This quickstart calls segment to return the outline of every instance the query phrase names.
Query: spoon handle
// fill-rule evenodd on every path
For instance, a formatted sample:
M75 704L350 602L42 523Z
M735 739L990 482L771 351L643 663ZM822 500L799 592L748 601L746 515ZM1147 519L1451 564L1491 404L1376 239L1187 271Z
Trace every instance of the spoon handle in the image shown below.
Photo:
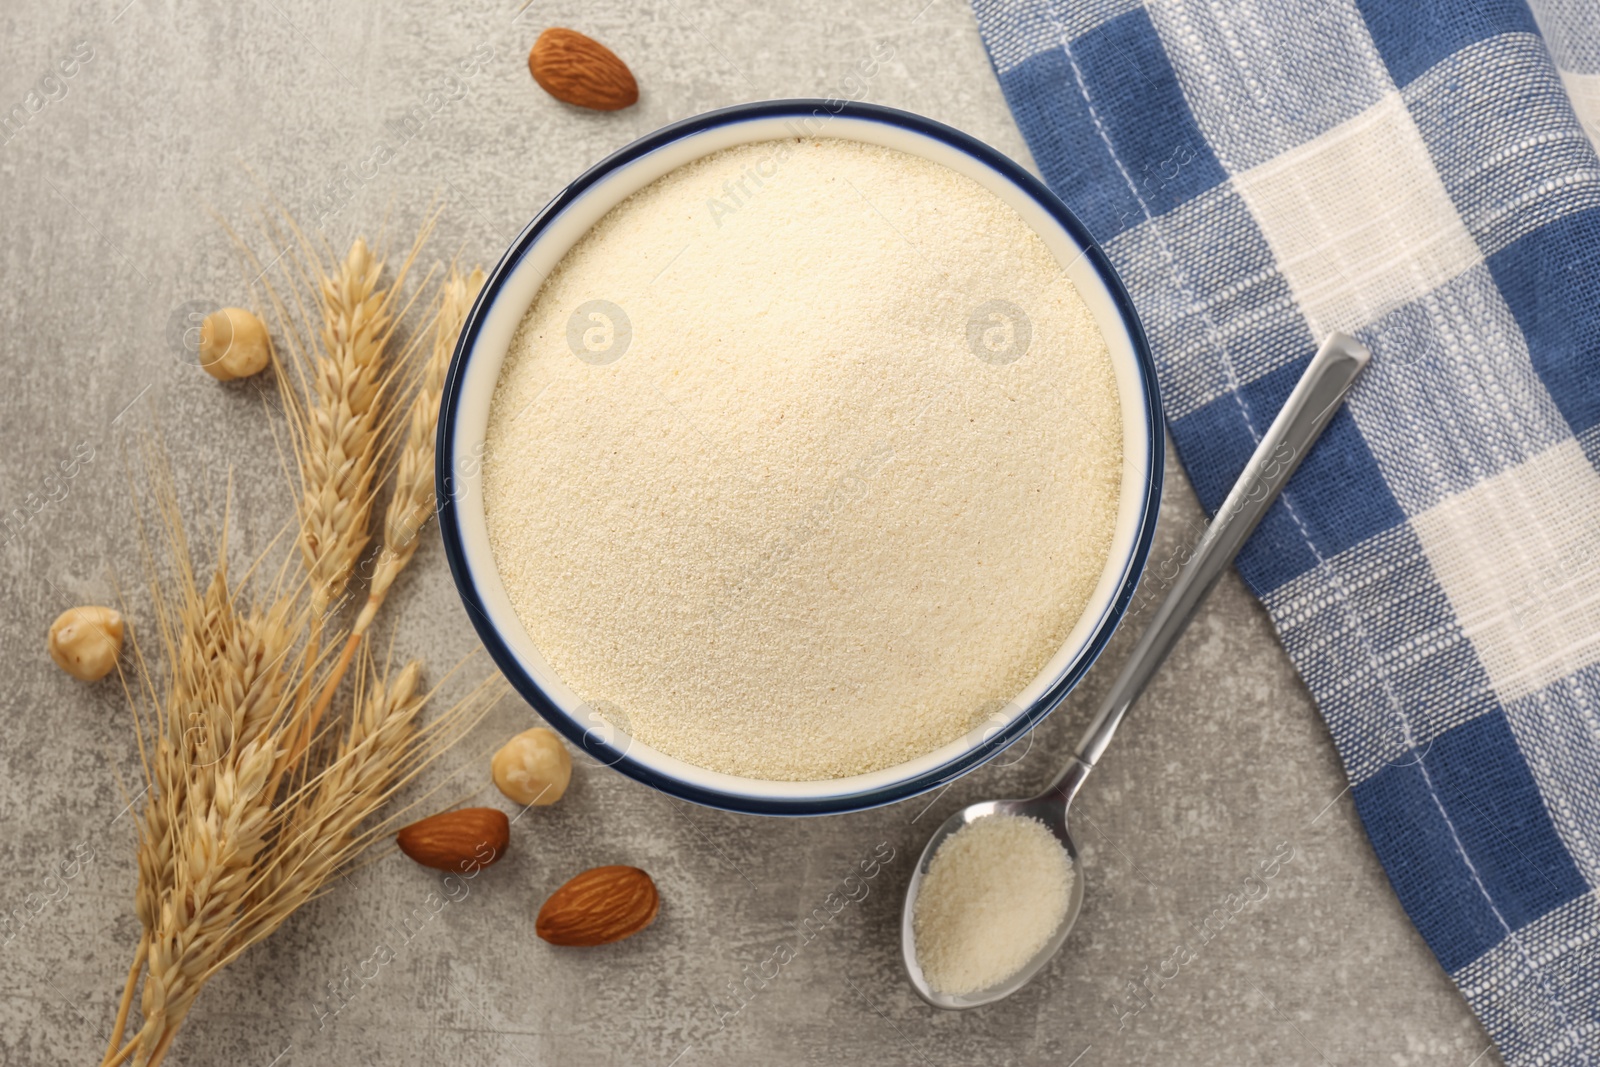
M1351 337L1335 331L1323 343L1264 436L1140 638L1078 746L1073 764L1064 771L1056 787L1069 785L1068 799L1102 754L1125 713L1154 676L1204 600L1249 537L1329 421L1371 356L1367 349Z

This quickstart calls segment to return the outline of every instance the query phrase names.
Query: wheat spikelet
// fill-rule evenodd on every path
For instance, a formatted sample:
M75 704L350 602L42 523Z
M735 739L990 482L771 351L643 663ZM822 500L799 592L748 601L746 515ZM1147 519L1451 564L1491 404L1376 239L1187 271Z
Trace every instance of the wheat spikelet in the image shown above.
M269 779L280 747L271 730L287 706L286 683L297 667L285 657L303 627L304 612L289 618L283 601L241 618L228 592L225 558L218 566L203 596L194 595L191 576L181 590L176 616L182 624L165 699L157 709L155 748L148 799L139 825L137 910L144 930L140 946L147 972L141 1004L144 1023L135 1039L148 1061L164 1036L179 1026L200 986L197 975L233 920L270 826L272 801Z
M389 684L379 681L358 693L354 715L330 765L295 798L281 831L277 849L242 914L238 939L243 946L269 935L287 916L319 890L332 874L350 859L358 828L376 808L393 784L416 733L415 720L425 697L420 691L420 663L412 662Z
M225 952L212 961L207 978L251 945L270 935L299 907L322 892L393 820L367 826L376 812L401 788L474 726L507 689L500 679L491 679L431 722L420 726L417 720L431 694L420 691L421 665L413 660L391 682L368 663L358 674L354 711L332 758L319 774L279 802L272 850L258 865L257 879L248 889Z
M289 421L301 487L300 544L311 587L312 626L308 644L312 659L318 659L324 628L369 541L377 471L391 448L394 430L393 401L397 378L416 348L412 342L390 357L396 328L418 297L402 302L406 280L434 223L425 223L390 284L382 283L384 261L359 237L342 260L330 271L291 218L289 222L307 264L299 276L315 285L320 315L317 342L290 341L298 363L295 381L280 370ZM311 692L310 678L303 678L297 698L314 706L291 753L298 756L309 745L349 660L342 655L330 685L324 683L320 699ZM284 321L284 303L269 284L268 295ZM418 291L434 276L431 268Z
M303 287L316 292L316 321L295 292L295 315L273 285L265 286L294 358L294 374L278 369L300 477L301 549L310 580L313 617L320 620L338 599L369 540L376 476L392 441L395 384L414 346L393 353L395 332L433 276L431 268L413 295L405 297L406 282L432 229L436 215L425 222L391 281L384 282L385 260L359 236L332 268L290 217L285 220L298 252L292 266ZM275 243L290 244L281 227L271 226Z
M391 530L405 528L395 520L419 494L426 497L439 395L455 337L484 275L477 269L465 280L455 270L440 288L439 311L433 316L433 352L422 368L418 388L402 423L394 419L396 385L416 355L425 331L419 331L398 351L393 351L395 331L434 276L432 267L409 300L401 294L437 219L437 211L424 222L391 283L383 283L384 260L360 237L331 269L290 215L262 219L262 228L300 284L285 295L268 280L263 288L291 358L274 362L300 482L301 551L311 580L314 625L320 627L343 591L370 538L370 520L376 494L376 474L399 432L405 434L394 496L385 525ZM268 270L232 229L228 231L260 279ZM419 519L407 537L386 536L386 545L406 546L404 561L409 560ZM382 566L384 589L405 564ZM317 293L315 316L300 297L301 288ZM370 623L373 612L365 612L363 628Z
M226 948L271 823L272 808L268 785L276 750L272 740L263 739L244 746L235 759L226 760L207 775L209 800L203 807L192 800L179 829L173 883L163 894L158 922L147 951L147 972L141 1007L145 1023L140 1036L146 1046L155 1049L185 1018L215 956Z
M444 380L457 339L471 305L485 279L482 271L476 268L465 278L453 269L443 285L440 308L434 319L432 351L425 364L407 415L406 436L399 452L392 493L385 517L383 554L379 557L370 586L368 600L352 629L355 635L365 631L392 584L416 551L418 534L434 509L434 460L436 432Z
M420 691L420 664L410 663L389 683L368 664L358 673L353 713L316 773L297 787L283 778L309 710L294 699L293 682L309 670L302 638L307 629L304 586L276 591L267 608L240 612L228 590L226 563L220 560L204 594L197 593L187 566L174 606L159 594L157 615L181 623L164 696L151 719L156 756L151 762L150 798L141 817L139 911L145 930L130 973L125 1002L143 970L140 1028L122 1050L108 1049L106 1065L128 1058L151 1067L161 1061L205 982L249 946L271 934L294 910L320 892L379 832L362 828L388 799L474 724L504 687L485 686L429 724L416 723L429 694ZM111 1045L120 1042L127 1012L121 1008ZM225 738L204 736L190 721L202 721Z
M496 678L427 724L419 718L431 694L421 691L419 663L410 663L391 679L366 655L360 660L348 714L320 727L358 642L349 640L336 668L329 670L320 648L323 628L367 543L378 471L392 453L396 459L394 493L385 521L386 562L380 564L359 626L365 632L392 582L414 553L416 536L431 509L432 433L450 349L482 274L452 275L439 296L431 355L416 373L417 385L402 421L396 418L396 385L419 351L424 331L397 347L393 337L434 272L404 301L399 294L433 222L428 221L391 283L383 283L384 261L360 239L330 271L291 218L286 220L300 253L285 260L297 283L286 297L269 283L265 290L291 360L273 359L297 473L295 543L264 598L245 608L229 582L225 514L214 567L203 585L194 570L170 470L157 450L145 448L161 545L175 578L163 585L145 518L137 514L163 670L159 677L146 658L146 643L130 629L143 704L123 680L134 714L147 794L138 825L136 909L142 929L102 1067L160 1064L205 982L318 894L388 827L374 818L381 807L475 725L506 689ZM120 1046L137 991L141 1020L132 1038ZM301 292L314 293L317 323ZM259 278L265 269L246 249Z
M306 411L305 437L299 458L302 473L301 548L311 577L312 612L320 616L340 593L367 542L381 430L379 399L383 383L383 359L389 324L389 290L379 285L383 264L359 237L335 272L320 279L322 354L315 360L311 401Z
M396 578L415 554L419 532L433 512L433 488L436 430L445 375L468 310L484 280L483 270L476 268L465 278L454 267L442 286L440 305L434 317L432 353L425 362L405 419L406 435L400 447L389 504L385 516L383 549L375 564L367 598L350 631L344 649L331 674L332 684L325 689L323 701L328 700L342 677L364 633L368 630ZM320 717L320 707L312 717Z

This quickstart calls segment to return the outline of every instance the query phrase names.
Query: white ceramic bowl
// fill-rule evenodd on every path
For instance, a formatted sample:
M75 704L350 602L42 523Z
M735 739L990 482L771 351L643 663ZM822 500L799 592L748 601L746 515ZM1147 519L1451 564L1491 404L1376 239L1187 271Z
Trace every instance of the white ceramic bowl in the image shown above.
M1162 474L1162 421L1154 371L1141 327L1121 283L1085 228L1045 186L1012 161L965 134L915 114L872 105L816 100L790 100L734 106L675 123L635 142L592 167L565 189L530 222L492 272L467 319L447 380L439 423L436 475L441 533L455 580L477 632L506 678L552 726L598 761L680 798L711 806L759 814L829 814L883 805L941 785L1000 753L1058 705L1100 653L1132 596L1154 531ZM1108 560L1088 607L1056 656L988 725L917 759L868 774L813 782L776 782L739 777L693 766L623 734L557 678L517 617L496 569L484 517L481 466L490 402L511 339L549 271L605 212L645 185L688 162L729 146L797 135L836 137L885 146L930 159L974 179L1014 208L1059 259L1107 340L1121 400L1125 456L1119 512Z

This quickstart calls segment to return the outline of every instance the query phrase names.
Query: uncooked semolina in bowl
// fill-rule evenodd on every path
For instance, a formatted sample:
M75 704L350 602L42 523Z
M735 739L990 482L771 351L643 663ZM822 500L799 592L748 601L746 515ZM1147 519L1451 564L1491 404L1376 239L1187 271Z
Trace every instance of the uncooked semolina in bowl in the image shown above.
M1104 643L1136 581L1154 519L1160 467L1157 405L1144 342L1114 275L1063 207L1015 165L943 126L887 109L780 101L699 117L651 136L588 172L532 223L486 285L459 347L440 424L441 523L462 595L503 671L548 719L601 760L683 797L746 811L834 812L897 799L968 769L1022 733L1062 698Z

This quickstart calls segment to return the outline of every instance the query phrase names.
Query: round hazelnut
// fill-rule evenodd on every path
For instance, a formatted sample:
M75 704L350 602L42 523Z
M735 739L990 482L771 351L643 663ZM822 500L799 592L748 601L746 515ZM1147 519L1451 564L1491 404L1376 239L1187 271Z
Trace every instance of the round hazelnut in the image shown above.
M225 381L254 375L266 367L270 359L270 345L266 328L259 318L247 310L232 307L219 310L206 317L201 326L199 357L201 367L215 378Z
M58 616L49 629L48 648L51 658L62 670L83 681L95 681L105 676L115 668L124 638L124 624L121 615L113 609L96 605L70 608Z
M547 727L535 727L511 738L493 757L491 768L494 782L503 794L520 806L553 804L563 795L570 781L572 769L571 757L558 735Z

